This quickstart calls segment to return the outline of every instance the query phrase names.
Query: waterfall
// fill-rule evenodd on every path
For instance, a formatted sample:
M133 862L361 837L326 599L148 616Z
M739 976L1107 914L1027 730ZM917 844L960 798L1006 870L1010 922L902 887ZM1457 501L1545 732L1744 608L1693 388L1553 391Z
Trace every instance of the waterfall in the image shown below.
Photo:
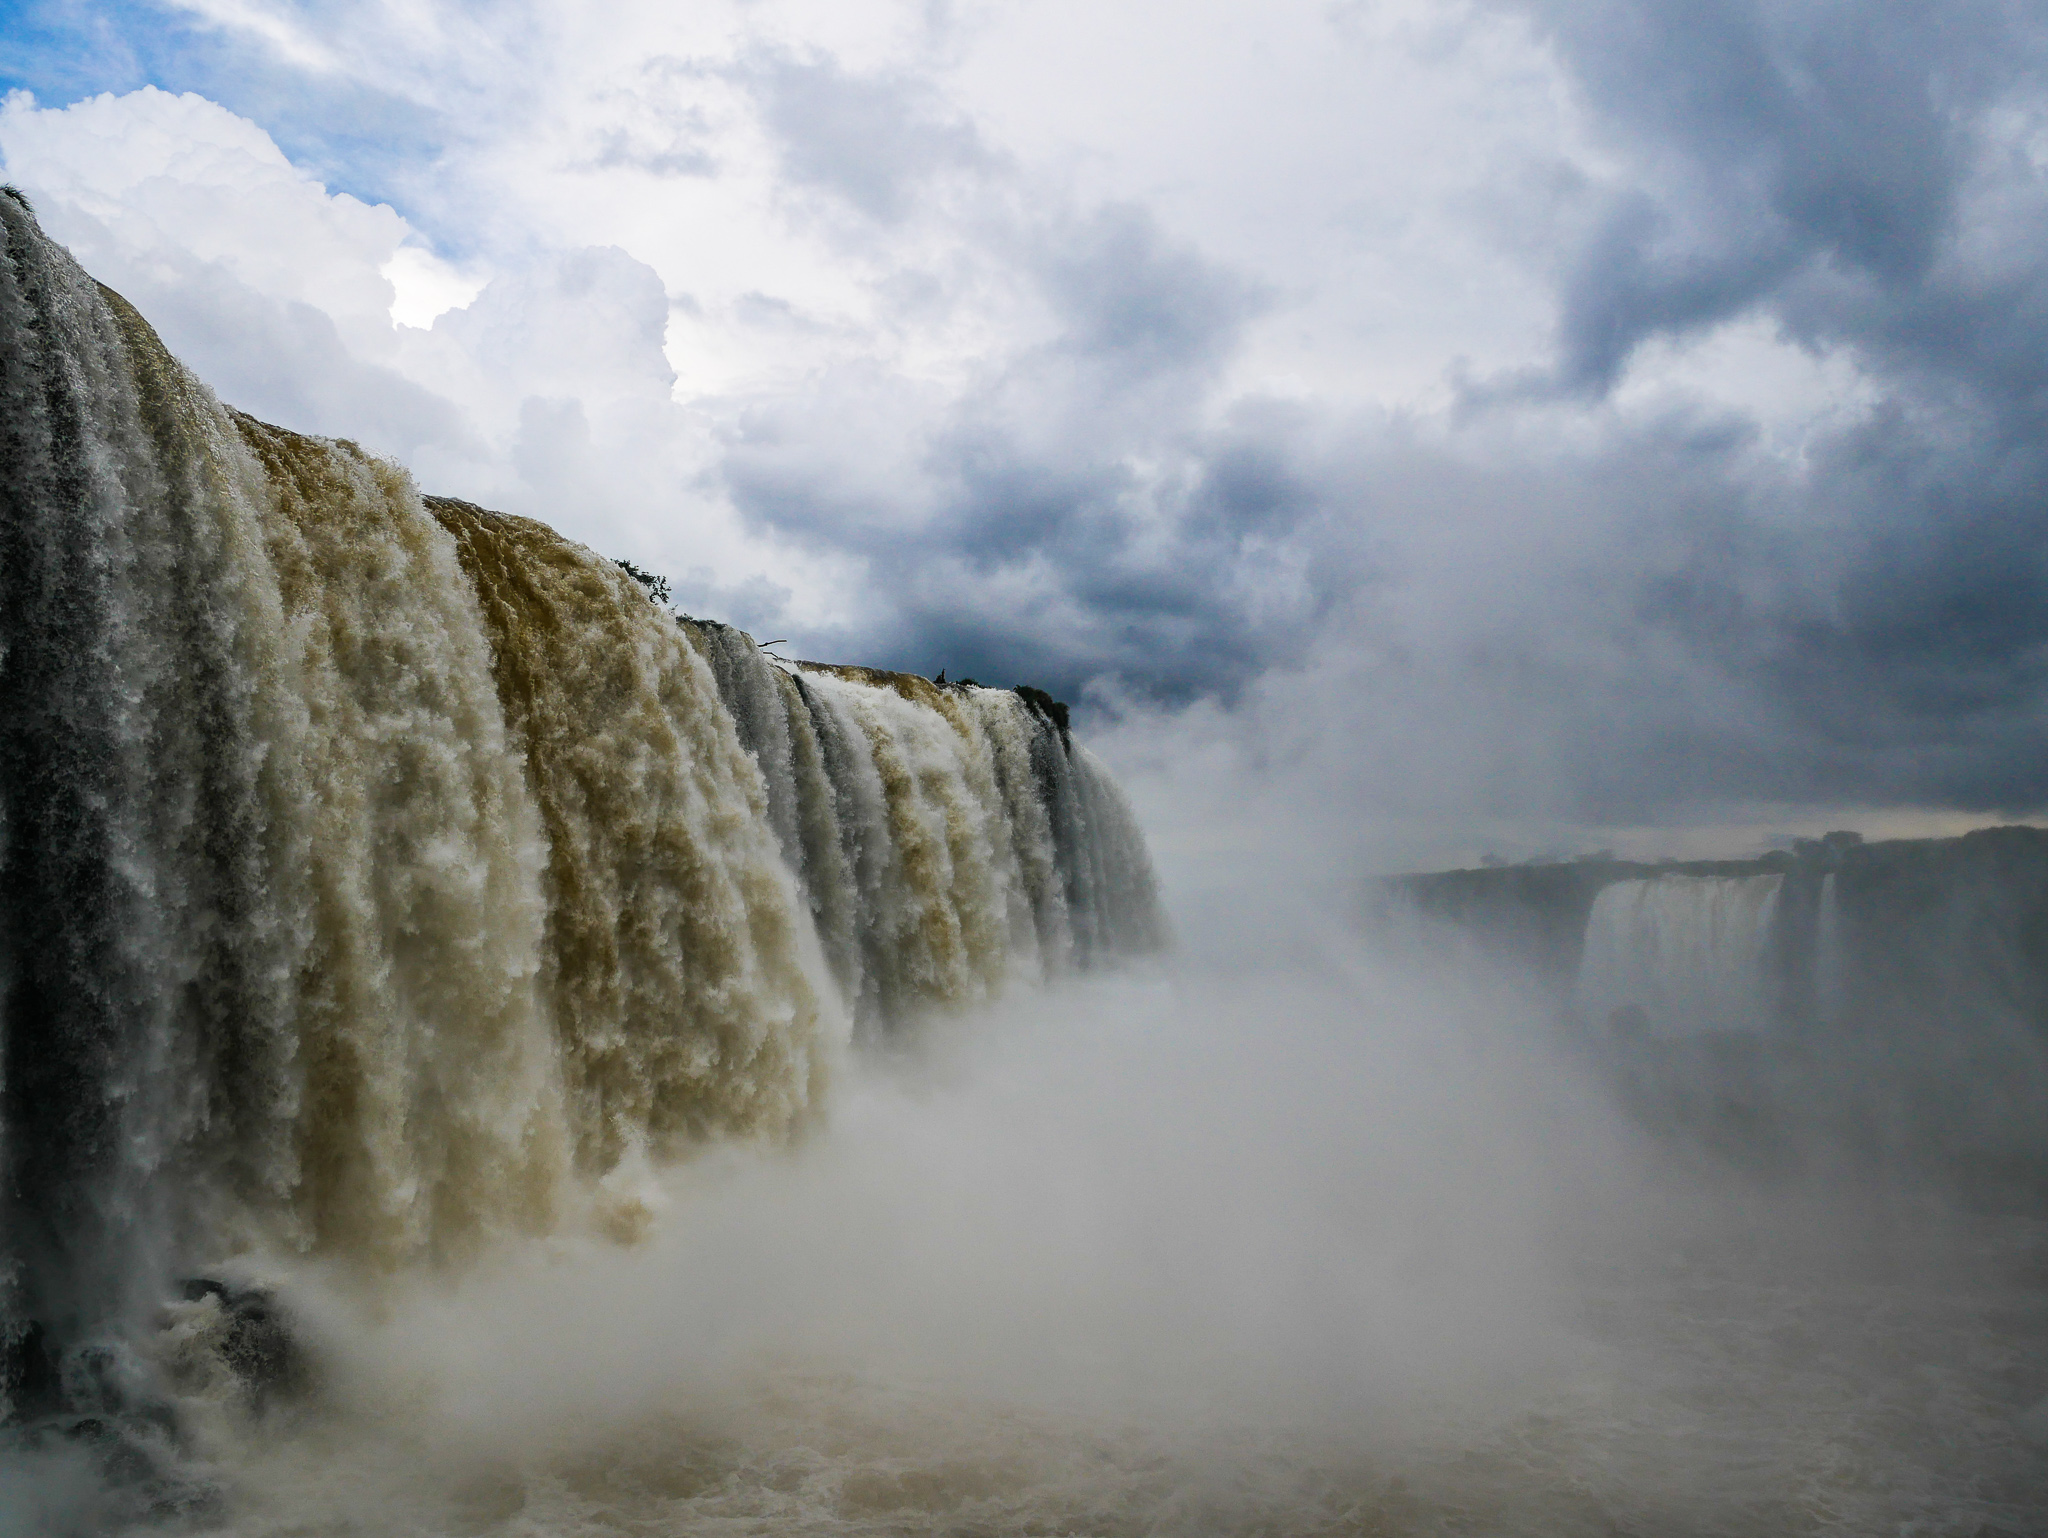
M43 237L22 205L0 199L0 1032L0 1416L30 1413L36 1352L49 1356L76 1411L127 1367L123 1343L184 1269L237 1253L333 1255L368 1271L459 1260L496 1240L583 1221L621 1161L676 1159L709 1139L789 1137L817 1114L852 1023L871 1035L1165 942L1148 855L1121 791L1051 713L1021 693L770 658L738 631L669 614L620 568L537 523L418 493L405 473L348 443L308 439L225 408L163 348L144 320Z
M1754 1031L1767 1025L1774 1014L1769 972L1773 924L1783 879L1780 875L1727 877L1663 874L1653 878L1612 882L1597 893L1588 918L1576 990L1579 1013L1593 1028L1668 1037L1722 1031Z
M768 817L799 880L837 981L863 1027L874 1029L933 1005L985 1000L1011 979L1044 980L1104 958L1156 950L1165 939L1142 838L1115 782L1052 714L1020 692L771 657L737 629L686 620L767 786Z
M1831 1026L1840 1025L1844 1021L1847 975L1845 944L1839 903L1837 874L1830 872L1822 878L1815 923L1814 978L1816 1010L1821 1023Z

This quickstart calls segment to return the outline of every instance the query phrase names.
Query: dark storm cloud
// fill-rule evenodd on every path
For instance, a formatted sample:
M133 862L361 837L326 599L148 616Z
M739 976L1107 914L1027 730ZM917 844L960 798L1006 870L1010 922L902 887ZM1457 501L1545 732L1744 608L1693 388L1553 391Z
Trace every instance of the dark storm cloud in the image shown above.
M2048 807L2048 413L2048 184L2042 171L2048 17L2037 8L1988 4L1539 3L1516 6L1551 39L1618 165L1581 239L1559 255L1556 355L1549 369L1480 383L1468 403L1484 416L1603 399L1649 341L1686 338L1738 318L1758 318L1810 352L1854 358L1878 398L1862 417L1811 440L1797 469L1763 467L1735 433L1723 452L1692 455L1692 541L1682 564L1611 573L1623 642L1661 638L1716 684L1685 693L1689 772L1730 794L1930 800L2007 812ZM1608 723L1607 795L1668 771L1653 748L1662 713L1649 694L1680 685L1646 668L1642 696L1620 699ZM1609 456L1655 459L1674 428L1608 443ZM1789 563L1799 576L1759 597L1755 562ZM1636 539L1652 545L1660 513L1648 501L1627 513ZM1588 499L1609 495L1589 466Z
M1945 5L1609 0L1565 5L1541 0L1521 8L1550 36L1610 143L1635 165L1564 277L1557 382L1570 389L1597 392L1611 386L1636 347L1655 334L1701 328L1760 305L1796 307L1819 335L1836 329L1858 298L1900 303L1943 275L1936 269L1955 236L1967 182L1999 151L1986 112L2010 98L2035 96L2043 42L2039 13L1992 4Z
M1319 605L1293 594L1270 615L1248 601L1267 562L1247 540L1283 538L1315 517L1317 501L1286 465L1286 430L1278 417L1247 406L1220 429L1196 425L1204 393L1265 301L1256 287L1168 238L1142 209L1117 205L1039 227L1022 240L1021 266L1057 325L1049 340L991 370L973 390L930 406L906 396L876 432L902 434L898 473L872 489L847 472L847 459L874 453L874 434L860 433L839 454L818 452L846 412L873 409L882 383L865 375L804 402L781 401L752 412L728 447L724 474L737 503L755 520L862 557L888 600L889 616L857 642L886 664L1008 682L1017 677L1075 694L1091 676L1119 672L1165 698L1226 690L1298 647Z
M1921 802L2016 814L2048 807L2048 181L2044 176L2043 17L2020 9L1620 4L1539 12L1620 164L1581 240L1556 253L1557 351L1547 374L1480 389L1465 428L1424 448L1385 424L1337 420L1321 408L1241 404L1227 430L1195 430L1166 389L1116 444L1172 444L1175 467L1135 518L1108 470L1087 495L1013 452L953 455L955 528L980 528L998 549L1029 549L1071 574L1064 592L1089 640L1046 662L1072 679L1107 670L1165 697L1234 692L1278 663L1318 671L1325 650L1366 658L1314 702L1357 713L1341 733L1376 798L1401 781L1460 801L1609 821L1651 820L1718 801ZM1738 318L1760 318L1798 346L1855 360L1873 400L1787 457L1764 449L1760 425L1726 409L1615 416L1601 405L1647 341L1694 336ZM1198 381L1236 341L1228 323L1177 349L1156 329L1142 378ZM903 605L926 635L973 630L968 603ZM1586 413L1573 449L1542 449L1545 421ZM1159 279L1158 264L1111 262L1136 291ZM1109 353L1118 328L1075 326Z
M1752 423L1722 415L1616 428L1585 459L1528 458L1527 437L1470 429L1429 476L1374 460L1374 427L1313 407L1242 401L1215 421L1213 386L1268 298L1127 206L1040 224L1015 237L1015 258L1059 324L1051 342L993 364L973 391L934 405L908 399L835 451L832 426L875 379L759 408L729 446L726 480L750 517L866 558L891 614L865 642L905 666L1033 670L1064 689L1106 672L1161 698L1232 692L1270 665L1300 660L1362 582L1430 520L1485 524L1472 506L1418 508L1416 488L1465 458L1505 462L1497 496L1537 479L1559 489L1541 560L1571 566L1596 527L1619 545L1597 588L1561 607L1521 606L1524 652L1595 638L1609 660L1676 651L1691 673L1644 684L1661 698L1630 703L1634 664L1601 685L1602 732L1619 748L1612 778L1663 741L1740 779L1854 781L1860 737L1982 743L1925 771L1945 797L2017 795L2017 764L2003 755L2035 698L2048 492L2039 448L2048 384L2048 257L2041 172L2012 143L2011 109L2037 106L2042 24L2020 8L1631 3L1523 7L1552 40L1615 160L1575 241L1553 252L1557 352L1543 376L1491 381L1472 392L1482 418L1597 408L1645 343L1761 315L1802 346L1854 356L1880 395L1869 419L1814 441L1799 471L1764 464ZM793 174L882 219L900 217L919 181L947 168L990 168L973 133L904 80L850 76L825 60L757 60L753 79ZM1664 708L1703 677L1735 707ZM1757 561L1790 563L1799 578L1758 595ZM1479 655L1491 646L1447 632L1430 643ZM1573 590L1553 572L1529 570L1536 590ZM879 483L849 469L881 458L893 468Z
M1557 331L1546 367L1473 385L1457 423L1443 435L1325 406L1215 396L1244 337L1273 299L1127 206L1025 225L1009 256L1057 324L1042 346L993 361L970 391L928 397L870 374L758 407L728 445L726 484L752 519L864 559L880 615L841 643L887 664L1076 690L1111 674L1140 697L1238 699L1277 669L1350 668L1317 702L1359 713L1339 734L1381 787L1406 780L1470 801L1621 821L1729 799L1919 801L2016 812L2048 805L2048 100L2041 86L2048 17L2025 7L1541 0L1517 8L1550 40L1605 150L1605 170L1553 179L1573 211L1527 253L1553 285ZM881 218L899 215L919 177L972 160L975 141L899 86L782 61L762 85L799 174ZM1737 408L1611 406L1647 343L1694 338L1740 319L1859 369L1864 399L1788 454Z
M1262 298L1254 286L1165 239L1153 218L1136 206L1106 207L1047 236L1035 262L1048 299L1065 324L1061 350L1112 370L1119 378L1157 377L1175 370L1197 370L1222 360Z

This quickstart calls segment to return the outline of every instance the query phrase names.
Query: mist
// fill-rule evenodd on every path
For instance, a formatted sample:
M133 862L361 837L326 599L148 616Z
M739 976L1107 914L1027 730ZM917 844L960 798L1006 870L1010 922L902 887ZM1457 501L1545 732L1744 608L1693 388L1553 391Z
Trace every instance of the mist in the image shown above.
M0 671L0 1200L0 1531L1247 1533L2048 1534L2046 854L1993 828L2043 819L2047 26L2027 6L1794 3L945 4L427 5L372 13L311 5L32 5L7 19L0 129L10 235ZM254 1386L242 1307L290 1340L290 1392ZM677 613L649 603L614 557L663 578Z
M2040 1429L2024 1418L2048 1324L2030 1278L2041 1236L1850 1169L1764 1183L1634 1121L1516 979L1427 928L1362 937L1348 919L1274 888L1223 925L1182 915L1182 950L1158 965L1014 999L899 1050L844 1063L827 1121L794 1149L716 1148L672 1171L616 1170L609 1192L650 1216L631 1245L588 1231L501 1253L459 1275L374 1278L341 1266L276 1272L315 1362L316 1396L251 1424L223 1397L195 1441L200 1465L236 1492L223 1533L692 1531L729 1522L791 1531L1416 1532L1865 1532L1920 1521L1938 1531L2035 1530Z

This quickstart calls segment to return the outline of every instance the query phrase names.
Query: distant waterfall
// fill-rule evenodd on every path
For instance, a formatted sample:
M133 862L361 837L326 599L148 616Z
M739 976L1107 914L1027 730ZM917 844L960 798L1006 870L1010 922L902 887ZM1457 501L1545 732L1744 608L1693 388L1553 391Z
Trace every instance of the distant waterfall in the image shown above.
M533 522L418 494L403 472L347 444L308 439L227 410L165 351L144 320L44 239L21 205L0 199L0 999L0 1396L29 1322L69 1360L118 1338L184 1267L243 1250L331 1253L374 1268L464 1255L500 1235L543 1232L575 1217L599 1177L625 1157L672 1158L708 1138L787 1135L815 1112L852 1019L874 1032L1165 940L1144 841L1114 783L1052 717L1016 693L770 659L738 632L669 615L618 567Z
M1598 891L1588 919L1576 993L1580 1015L1595 1028L1667 1036L1762 1028L1773 1013L1769 968L1772 933L1783 876L1718 877L1665 874L1648 879L1613 882Z
M1838 876L1832 871L1823 877L1816 911L1814 954L1814 990L1816 1011L1821 1021L1831 1026L1841 1024L1846 1014L1847 962L1838 889Z

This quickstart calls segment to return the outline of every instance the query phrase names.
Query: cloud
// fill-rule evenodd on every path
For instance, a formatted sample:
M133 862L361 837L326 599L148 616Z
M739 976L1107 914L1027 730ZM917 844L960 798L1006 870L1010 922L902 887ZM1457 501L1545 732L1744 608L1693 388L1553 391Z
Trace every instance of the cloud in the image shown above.
M895 612L872 631L873 654L890 664L1007 680L1027 675L1074 694L1098 671L1126 671L1178 696L1235 685L1272 653L1246 600L1259 581L1257 553L1235 526L1240 514L1267 539L1306 504L1256 482L1259 444L1242 442L1265 417L1252 406L1222 432L1234 441L1221 476L1207 477L1193 417L1261 299L1255 286L1170 240L1142 209L1113 205L1024 232L1018 259L1050 321L1047 339L989 365L959 392L920 391L862 368L830 375L810 398L754 405L728 442L721 469L736 506L755 523L837 549L864 562L873 597Z
M347 27L292 11L321 55L309 64L224 15L207 25L261 59L265 93L319 83L296 134L348 90L379 89L424 115L394 172L373 145L342 179L383 178L391 207L336 196L252 123L210 103L146 93L0 118L8 164L92 267L133 294L229 399L406 456L430 487L531 513L678 578L704 612L793 636L792 651L1044 685L1306 776L1361 816L1655 822L1739 804L1903 803L2024 811L2041 804L2048 616L2048 100L2039 84L2048 24L2024 6L1639 1L1279 8L1182 26L1164 11L997 5L938 27L917 6L629 6L603 28L539 4L490 14L434 4ZM386 268L408 250L487 284L424 330L392 327Z
M1828 0L1768 5L1732 0L1686 5L1650 0L1563 5L1517 4L1557 50L1605 145L1625 162L1606 190L1605 208L1569 262L1562 281L1557 382L1572 390L1609 389L1637 346L1659 332L1697 330L1761 305L1774 309L1805 338L1855 341L1872 314L1953 282L1956 238L1973 179L1998 178L2012 148L2008 108L2037 109L2045 29L2022 8L1972 3L1936 11L1899 2L1850 7Z
M948 108L928 81L898 72L852 73L828 56L765 50L743 62L733 74L758 97L764 125L778 145L787 178L796 185L828 190L871 219L892 223L903 218L918 187L945 172L991 173L1002 164L983 144L973 124Z
M2022 230L2048 213L2039 145L2048 26L2024 8L1628 3L1518 6L1555 49L1613 165L1598 192L1599 211L1557 264L1558 325L1552 361L1483 382L1469 399L1482 412L1609 396L1646 348L1754 315L1810 354L1850 356L1865 375L1868 409L1805 435L1794 467L1755 462L1738 439L1703 461L1702 539L1679 570L1627 572L1639 634L1664 636L1735 686L1735 719L1717 722L1699 685L1689 690L1693 773L1730 794L1924 799L1988 809L2037 809L2044 723L2042 534L2048 491L2042 407L2048 382L2048 252ZM1758 561L1795 561L1803 579L1763 600L1753 591ZM1610 462L1657 449L1637 436L1605 445ZM1645 784L1670 771L1648 748L1635 747ZM1654 721L1646 701L1624 719Z
M1258 303L1256 286L1164 238L1155 220L1137 205L1115 205L1097 209L1049 241L1037 264L1055 308L1066 323L1065 348L1084 356L1118 360L1120 373L1146 374L1214 362L1230 345Z

